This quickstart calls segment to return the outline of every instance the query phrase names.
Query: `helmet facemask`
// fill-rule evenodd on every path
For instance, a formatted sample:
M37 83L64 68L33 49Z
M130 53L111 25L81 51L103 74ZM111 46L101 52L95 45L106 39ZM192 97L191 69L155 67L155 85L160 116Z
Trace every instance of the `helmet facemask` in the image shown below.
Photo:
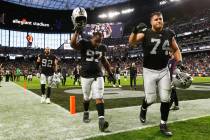
M75 8L72 13L72 18L71 16L72 20L72 21L74 25L74 29L77 28L78 30L78 28L82 29L86 26L87 22L87 14L84 8L80 7L76 8Z
M85 16L80 16L76 18L75 21L75 26L78 27L84 28L86 26L87 20Z
M185 89L190 87L192 83L193 78L187 73L183 72L179 71L181 70L176 69L175 72L175 76L173 78L172 85L179 88Z

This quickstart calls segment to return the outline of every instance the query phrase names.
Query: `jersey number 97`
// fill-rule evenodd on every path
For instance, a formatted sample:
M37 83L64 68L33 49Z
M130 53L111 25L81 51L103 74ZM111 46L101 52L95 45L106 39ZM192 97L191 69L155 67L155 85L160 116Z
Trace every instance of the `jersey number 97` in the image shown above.
M97 51L87 50L86 54L87 56L86 61L89 61L94 62L92 61L96 62L100 62L99 61L98 59L102 56L102 52Z

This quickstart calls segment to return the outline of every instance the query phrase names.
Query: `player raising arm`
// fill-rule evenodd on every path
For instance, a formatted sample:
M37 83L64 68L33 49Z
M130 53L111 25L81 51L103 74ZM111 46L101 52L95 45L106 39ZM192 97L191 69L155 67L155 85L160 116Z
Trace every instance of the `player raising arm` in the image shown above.
M90 121L89 116L89 105L91 98L95 99L96 101L96 108L98 112L99 124L99 129L102 131L106 131L104 130L108 127L108 123L104 118L104 102L103 98L104 88L104 81L103 77L102 66L108 71L109 76L113 79L114 79L114 77L110 69L110 65L106 58L106 46L103 44L101 44L103 37L103 35L99 32L94 32L92 38L89 40L83 39L79 40L79 35L81 31L84 27L82 23L85 23L84 19L85 20L87 16L85 13L86 13L85 9L81 8L79 8L74 10L72 15L72 19L75 19L76 21L73 20L75 32L71 39L71 45L75 50L79 50L81 55L81 69L80 73L81 77L81 81L83 96L84 102L83 100L84 110L83 121L86 123ZM77 18L82 20L76 20ZM92 93L92 98L91 95L91 91Z
M144 89L145 97L143 100L139 117L141 122L144 123L146 122L146 118L147 108L156 101L156 87L158 87L161 104L160 109L161 117L160 126L160 130L164 135L168 136L172 136L172 132L168 128L166 123L167 123L169 112L170 93L171 87L170 75L168 67L167 68L169 57L169 50L172 50L175 59L177 63L177 67L181 69L183 68L182 61L182 56L180 52L179 48L176 42L174 32L170 30L163 27L164 26L163 17L161 12L155 12L151 14L150 21L152 27L148 28L144 23L141 23L135 27L134 27L132 32L129 38L129 42L131 46L136 46L137 42L142 42L143 54L144 54L143 63L143 67Z

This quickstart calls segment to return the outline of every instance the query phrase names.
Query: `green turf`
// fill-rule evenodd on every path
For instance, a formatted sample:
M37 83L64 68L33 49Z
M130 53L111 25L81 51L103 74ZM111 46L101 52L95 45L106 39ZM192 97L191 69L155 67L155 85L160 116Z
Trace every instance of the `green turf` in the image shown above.
M26 80L27 85L27 89L40 89L40 85L39 80L38 78L34 76L33 79L33 81L31 82L27 82ZM69 88L76 88L81 86L77 85L73 85L73 79L69 77L67 77L67 79L66 86L60 86L60 88L68 89ZM121 85L125 86L126 85L128 86L130 82L130 79L128 78L125 80L122 76L121 81ZM140 85L142 85L143 81L141 76L138 76L137 79L137 86ZM24 80L22 76L20 79L20 81L16 82L18 85L24 86ZM105 85L105 87L111 87L111 83L110 85L106 80Z
M39 89L40 87L39 79L35 77L33 77L33 81L31 82L26 82L27 84L27 89ZM209 83L210 85L210 77L194 77L193 84ZM68 76L66 86L60 86L60 88L65 88L63 89L72 88L81 87L77 85L78 86L73 85L73 79L69 77ZM129 88L130 81L128 77L126 81L125 80L123 76L121 79L121 85L123 86L123 90L125 85L126 88L126 90L128 86ZM142 86L143 82L143 80L141 76L138 76L137 79L137 88L141 90L143 90ZM22 86L24 86L24 81L22 76L20 80L20 81L16 83ZM110 87L111 85L109 83L105 82L105 87Z
M27 89L31 90L29 89L40 89L40 80L39 82L40 79L34 76L33 79L33 81L31 82L25 81L22 76L20 79L20 81L16 82L17 84L23 87L24 86L24 82L26 82L27 88ZM62 86L58 87L61 88L65 89L69 88L73 86L75 88L81 87L78 85L73 85L73 79L69 77L68 76L66 86Z
M204 117L202 118L189 120L187 121L183 121L170 124L169 123L170 131L171 129L174 135L173 136L168 138L168 137L163 136L159 131L159 130L158 126L154 127L147 128L139 130L131 131L115 134L88 139L91 140L164 140L168 139L173 140L210 140L210 117Z
M210 77L193 77L193 83L209 83L210 85Z

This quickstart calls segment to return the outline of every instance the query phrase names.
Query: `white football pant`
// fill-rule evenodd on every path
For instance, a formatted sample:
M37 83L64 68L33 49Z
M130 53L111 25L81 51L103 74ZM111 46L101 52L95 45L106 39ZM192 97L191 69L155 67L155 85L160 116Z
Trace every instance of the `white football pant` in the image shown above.
M52 86L52 82L53 76L46 76L46 75L42 73L40 77L40 83L43 84L47 84L48 87L51 87Z
M91 98L96 99L103 99L104 87L104 81L103 77L91 78L87 78L81 77L81 83L83 95L83 97L85 101L89 101Z
M160 101L163 102L168 102L170 101L171 87L170 73L168 67L161 70L155 70L144 68L143 69L143 82L144 86L145 98L148 104L151 104L155 102L157 97L156 90L158 88L159 95L160 97Z

